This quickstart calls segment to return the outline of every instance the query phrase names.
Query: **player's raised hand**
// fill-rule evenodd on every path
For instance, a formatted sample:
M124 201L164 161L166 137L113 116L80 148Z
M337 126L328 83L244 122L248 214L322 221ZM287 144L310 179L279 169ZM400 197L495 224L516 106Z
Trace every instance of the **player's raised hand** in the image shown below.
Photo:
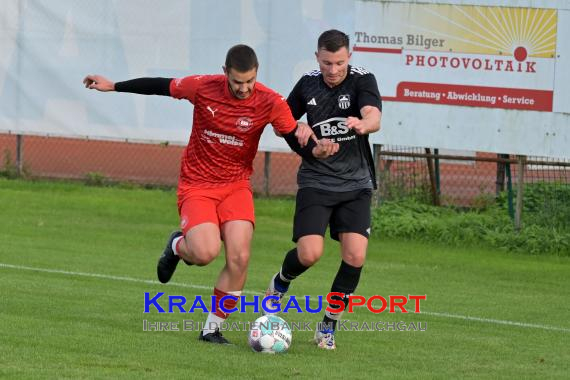
M111 81L104 77L99 75L88 75L84 78L83 82L86 88L93 89L104 92L113 91L115 90L115 84Z
M332 140L324 138L316 141L317 145L313 148L312 152L314 157L319 159L323 159L333 155L338 152L339 148L339 144L332 141Z
M298 126L296 131L295 132L295 137L297 137L298 142L301 147L305 147L307 144L309 139L312 138L318 145L318 141L312 130L312 128L307 124L303 122L298 122Z
M355 117L348 117L347 119L346 126L350 129L354 130L356 134L361 135L368 133L366 126L362 119Z

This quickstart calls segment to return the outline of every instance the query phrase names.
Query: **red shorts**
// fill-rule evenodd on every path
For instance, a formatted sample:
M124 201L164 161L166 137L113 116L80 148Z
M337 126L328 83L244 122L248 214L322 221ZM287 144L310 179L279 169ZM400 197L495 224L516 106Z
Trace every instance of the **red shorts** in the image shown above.
M249 180L243 180L214 188L184 187L178 189L178 208L180 216L180 228L184 234L193 227L200 224L208 222L213 223L219 226L228 221L235 220L246 220L255 224L253 194Z

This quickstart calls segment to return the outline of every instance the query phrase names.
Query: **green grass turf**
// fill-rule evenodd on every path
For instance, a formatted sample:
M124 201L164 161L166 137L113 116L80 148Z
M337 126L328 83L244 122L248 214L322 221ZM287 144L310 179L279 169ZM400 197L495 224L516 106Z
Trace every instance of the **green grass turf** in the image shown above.
M565 258L518 255L468 248L448 248L444 246L373 239L357 293L367 296L425 294L420 314L374 314L362 308L344 318L354 322L422 322L427 331L338 331L336 352L319 351L310 342L312 331L293 331L293 344L288 354L272 356L253 353L247 345L246 331L229 331L224 334L235 346L214 346L197 341L197 331L143 332L143 320L154 322L178 322L182 330L183 320L205 321L205 314L160 314L154 309L144 314L144 293L186 296L190 303L196 295L210 296L213 283L223 263L223 253L213 264L202 268L179 266L170 285L155 283L155 264L168 236L178 226L174 191L88 187L78 184L0 180L0 378L213 378L372 378L566 378L570 372L570 294L569 290L570 260ZM264 290L271 274L278 270L285 252L292 247L290 240L293 200L258 199L256 228L246 292L249 297ZM338 244L329 240L322 260L292 284L291 294L314 296L327 293L339 263ZM294 311L283 316L288 322L310 322L312 327L322 316ZM233 314L229 321L251 322L257 317L249 307L246 314Z

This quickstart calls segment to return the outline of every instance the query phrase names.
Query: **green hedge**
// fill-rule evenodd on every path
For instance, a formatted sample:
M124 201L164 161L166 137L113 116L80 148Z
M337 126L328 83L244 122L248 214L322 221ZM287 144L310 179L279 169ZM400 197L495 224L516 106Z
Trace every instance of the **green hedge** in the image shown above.
M378 208L373 211L373 234L380 237L384 236L394 238L413 239L455 245L487 245L502 250L535 254L550 254L562 256L570 256L570 229L565 227L569 221L563 219L568 207L557 210L556 223L549 223L554 219L546 219L543 208L535 207L540 211L532 211L531 201L523 214L524 225L520 232L516 232L512 221L502 203L498 206L491 206L486 209L466 211L457 209L427 205L412 199L403 201L391 202L385 202Z
M531 184L526 184L523 190L523 217L526 224L552 227L563 230L570 230L570 184L562 183L535 183ZM507 210L507 193L502 193L498 199L498 203L503 209ZM514 192L514 199L516 199L516 189Z

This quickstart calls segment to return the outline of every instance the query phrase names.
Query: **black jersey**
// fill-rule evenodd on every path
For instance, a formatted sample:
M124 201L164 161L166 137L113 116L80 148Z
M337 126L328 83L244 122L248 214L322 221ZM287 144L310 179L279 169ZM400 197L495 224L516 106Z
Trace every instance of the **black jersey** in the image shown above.
M382 102L374 75L363 69L349 65L347 77L342 83L332 88L325 83L320 70L314 70L303 75L290 94L287 100L295 119L300 119L306 112L308 123L318 138L328 138L340 144L340 149L336 154L326 159L303 158L297 179L299 188L312 187L332 191L349 191L365 188L376 188L376 181L372 155L367 135L359 135L346 127L346 120L349 116L361 117L360 109L367 105L374 106L382 110Z

